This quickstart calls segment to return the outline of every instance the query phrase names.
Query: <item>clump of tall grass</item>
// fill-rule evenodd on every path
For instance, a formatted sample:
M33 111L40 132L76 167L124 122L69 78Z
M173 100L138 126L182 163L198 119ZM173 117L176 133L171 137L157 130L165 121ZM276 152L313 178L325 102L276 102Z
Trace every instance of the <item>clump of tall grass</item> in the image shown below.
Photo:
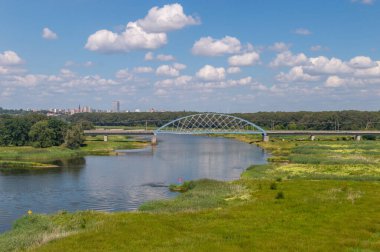
M187 191L192 189L196 186L195 185L194 181L184 181L183 183L178 185L176 184L170 184L169 186L169 190L175 192L187 192Z
M277 193L275 199L284 199L285 197L284 193L281 191Z

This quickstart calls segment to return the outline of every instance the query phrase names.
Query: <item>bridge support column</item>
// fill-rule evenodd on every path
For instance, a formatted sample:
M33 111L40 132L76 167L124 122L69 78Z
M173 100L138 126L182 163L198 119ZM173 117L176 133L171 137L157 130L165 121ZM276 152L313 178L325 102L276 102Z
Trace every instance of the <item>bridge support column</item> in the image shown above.
M361 135L356 135L355 138L356 141L361 141Z
M310 138L311 141L314 141L315 140L315 136L313 135L311 135Z
M157 139L156 135L153 135L151 139L151 143L152 145L156 145L157 143Z
M263 141L265 142L269 142L269 136L267 135L263 135L262 138Z
M104 135L104 142L108 142L108 136L106 135Z

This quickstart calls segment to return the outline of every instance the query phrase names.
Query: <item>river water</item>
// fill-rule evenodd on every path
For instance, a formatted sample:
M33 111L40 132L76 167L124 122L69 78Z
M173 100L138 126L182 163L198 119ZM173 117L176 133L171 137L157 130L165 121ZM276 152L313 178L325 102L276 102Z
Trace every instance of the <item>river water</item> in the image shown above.
M201 136L179 136L167 135L158 137L160 143L155 147L151 147L141 150L121 151L119 156L90 156L76 159L55 161L54 164L60 164L59 168L30 171L0 172L0 233L9 230L14 220L25 214L30 208L33 212L44 213L53 213L60 210L74 211L88 209L104 211L136 210L141 203L149 200L173 197L175 193L170 192L167 187L170 183L177 183L181 180L190 180L204 178L223 180L231 180L239 178L240 174L250 165L266 163L266 154L258 147L230 139Z

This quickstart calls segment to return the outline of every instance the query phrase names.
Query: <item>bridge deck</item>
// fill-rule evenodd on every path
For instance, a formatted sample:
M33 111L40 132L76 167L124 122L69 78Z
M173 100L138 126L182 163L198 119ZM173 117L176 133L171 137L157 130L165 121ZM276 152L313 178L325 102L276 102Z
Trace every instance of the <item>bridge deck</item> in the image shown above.
M267 135L272 136L279 135L380 135L380 131L337 131L315 130L275 130L273 131L266 131ZM135 130L109 129L98 129L96 130L85 130L84 133L86 135L139 135L154 135L154 130L147 130L141 129Z

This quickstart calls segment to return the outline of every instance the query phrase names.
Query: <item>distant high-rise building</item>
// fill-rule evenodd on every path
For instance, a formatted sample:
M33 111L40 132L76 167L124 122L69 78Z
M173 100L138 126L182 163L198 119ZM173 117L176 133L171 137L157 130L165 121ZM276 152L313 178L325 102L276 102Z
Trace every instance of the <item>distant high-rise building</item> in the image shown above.
M120 112L120 101L113 101L112 104L112 111L115 112Z

